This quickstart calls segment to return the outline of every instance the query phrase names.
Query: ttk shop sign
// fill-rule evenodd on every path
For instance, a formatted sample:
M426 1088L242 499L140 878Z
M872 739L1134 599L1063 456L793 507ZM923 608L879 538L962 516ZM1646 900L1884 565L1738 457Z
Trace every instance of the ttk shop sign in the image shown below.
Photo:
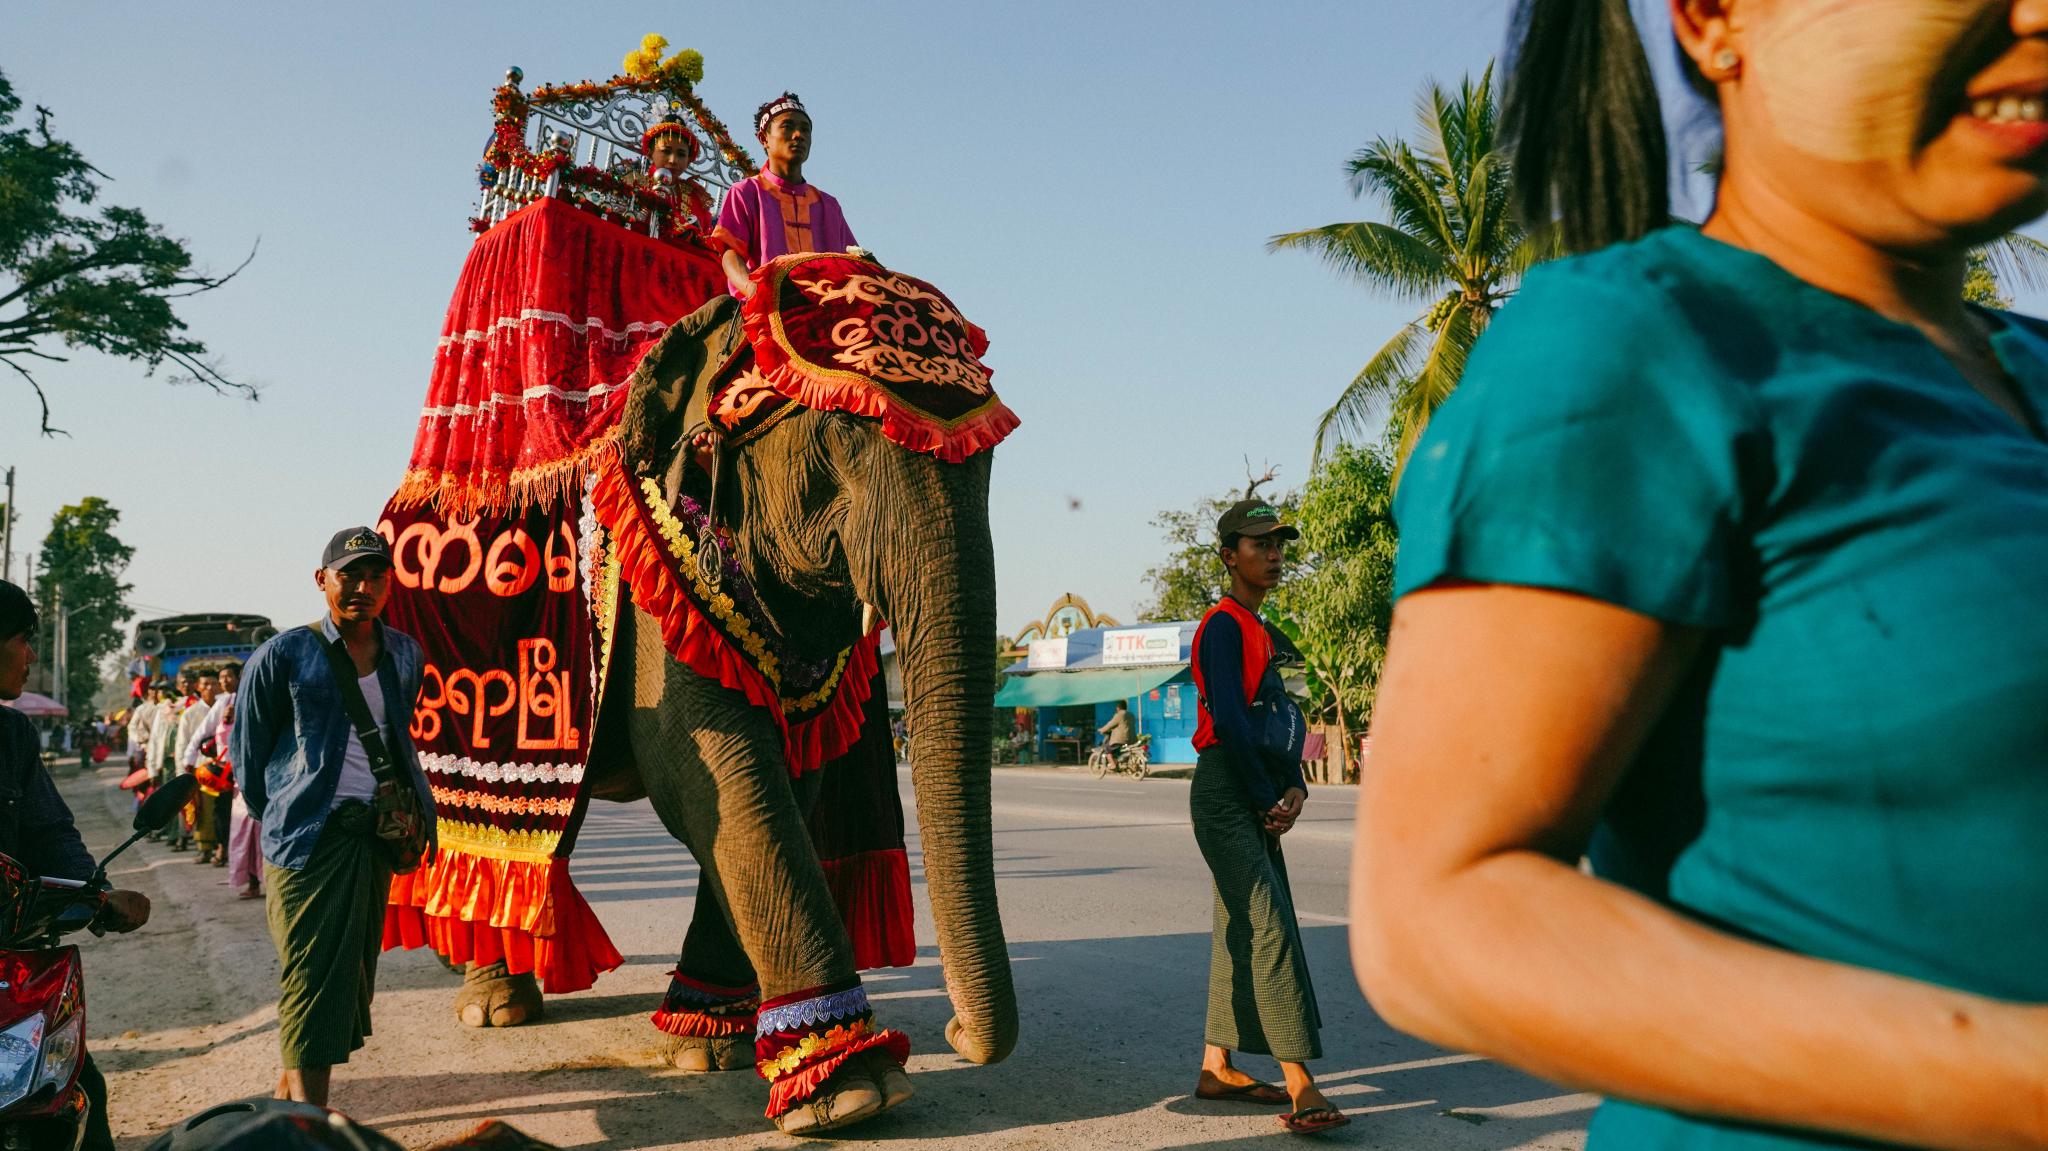
M1180 662L1180 627L1176 626L1106 631L1103 636L1102 662L1106 666L1123 666Z

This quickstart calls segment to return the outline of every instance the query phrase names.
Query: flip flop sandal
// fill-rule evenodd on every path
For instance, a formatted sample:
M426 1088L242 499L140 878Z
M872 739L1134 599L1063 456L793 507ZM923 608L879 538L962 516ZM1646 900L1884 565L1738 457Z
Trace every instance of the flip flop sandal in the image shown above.
M1216 1090L1205 1090L1200 1088L1194 1093L1196 1098L1217 1101L1226 1101L1264 1105L1284 1105L1291 1102L1290 1096L1284 1091L1264 1082L1254 1082L1240 1087L1229 1087Z
M1279 1121L1291 1132L1301 1134L1314 1134L1350 1125L1351 1119L1333 1108L1321 1107L1298 1111L1279 1117Z

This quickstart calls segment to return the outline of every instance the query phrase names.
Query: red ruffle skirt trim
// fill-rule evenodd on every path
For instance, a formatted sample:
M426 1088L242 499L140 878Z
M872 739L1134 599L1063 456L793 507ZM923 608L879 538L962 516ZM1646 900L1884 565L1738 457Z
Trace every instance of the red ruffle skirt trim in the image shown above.
M851 936L857 970L910 966L916 959L912 903L906 850L898 849L864 853L840 859L820 861L841 920Z
M503 958L512 974L535 973L545 993L556 994L589 989L601 973L617 968L624 961L597 917L571 881L566 858L539 863L494 859L442 847L433 863L407 876L394 877L385 913L383 949L430 947L453 963L491 964Z

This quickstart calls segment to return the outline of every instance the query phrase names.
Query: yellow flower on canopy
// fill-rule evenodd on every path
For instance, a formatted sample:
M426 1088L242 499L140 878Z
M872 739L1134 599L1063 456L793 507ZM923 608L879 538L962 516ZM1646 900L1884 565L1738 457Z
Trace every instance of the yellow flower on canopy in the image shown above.
M662 50L667 47L669 42L659 34L649 33L642 39L641 46L644 51L651 53L658 58Z
M627 54L622 63L623 74L636 77L644 76L651 66L650 54L646 50L642 49Z
M662 63L661 67L663 72L679 76L690 83L694 84L702 80L704 72L704 61L701 53L693 49L684 49Z

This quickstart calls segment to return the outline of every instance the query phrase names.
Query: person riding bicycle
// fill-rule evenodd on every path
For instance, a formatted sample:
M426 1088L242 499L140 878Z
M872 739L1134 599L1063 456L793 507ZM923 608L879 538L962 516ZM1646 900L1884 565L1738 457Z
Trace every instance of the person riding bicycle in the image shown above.
M1125 700L1117 700L1115 711L1109 721L1096 729L1099 734L1106 734L1105 747L1111 756L1118 756L1126 746L1136 740L1134 722Z

